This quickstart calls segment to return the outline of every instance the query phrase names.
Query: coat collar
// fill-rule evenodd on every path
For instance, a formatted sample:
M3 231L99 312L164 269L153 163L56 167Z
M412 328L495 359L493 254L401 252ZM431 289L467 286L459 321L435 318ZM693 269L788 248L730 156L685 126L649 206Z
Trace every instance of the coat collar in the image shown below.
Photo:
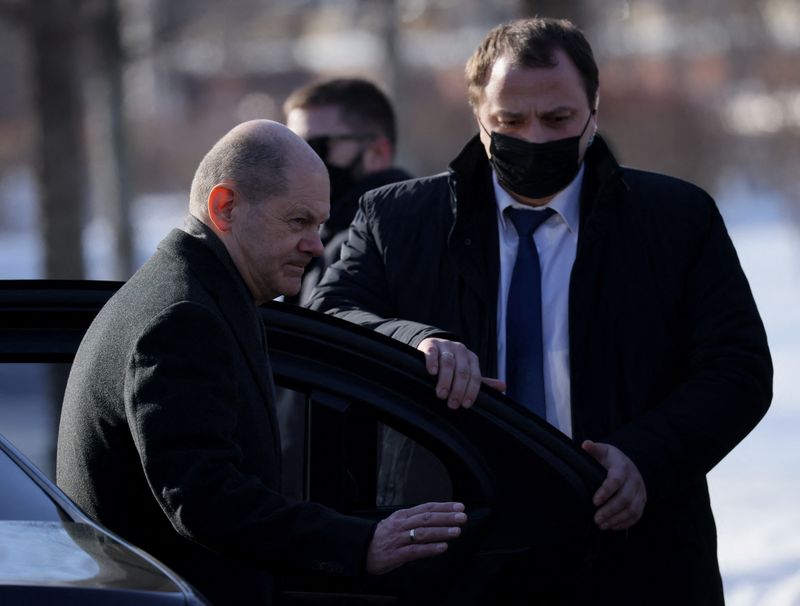
M449 170L452 209L455 219L449 242L452 251L458 249L468 240L483 252L490 250L485 247L497 243L496 228L493 238L487 238L486 224L496 225L496 216L494 212L495 198L492 186L492 170L480 139L477 134L466 145L450 165ZM623 172L604 139L598 134L587 151L584 161L584 176L581 193L580 212L580 232L591 238L601 235L605 232L608 214L618 197L620 188L628 189L622 177Z
M499 262L496 205L491 176L491 168L480 140L476 134L466 145L449 167L449 177L450 195L454 222L448 238L448 247L459 271L466 281L492 310L496 310L496 294L498 286Z
M584 181L581 193L580 214L580 229L581 237L586 240L592 240L605 234L609 218L609 213L619 199L619 190L628 188L622 177L622 170L604 139L597 134L593 143L587 151L584 159L585 167Z
M411 175L400 168L390 168L368 174L361 179L350 189L338 199L331 201L330 217L323 225L320 230L320 234L323 245L327 245L340 231L347 230L358 209L358 203L361 196L368 191L396 182L411 179Z

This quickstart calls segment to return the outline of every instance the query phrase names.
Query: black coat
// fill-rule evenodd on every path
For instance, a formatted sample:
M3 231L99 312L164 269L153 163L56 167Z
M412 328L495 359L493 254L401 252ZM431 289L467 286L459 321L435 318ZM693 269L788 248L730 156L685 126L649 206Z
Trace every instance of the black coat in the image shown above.
M410 174L399 168L390 168L369 174L360 180L343 195L339 198L331 201L330 218L320 227L320 236L325 250L320 257L315 257L307 267L303 277L300 293L295 297L285 297L286 302L297 304L306 304L328 267L339 258L340 249L346 238L349 226L357 212L359 198L368 191L392 183L412 178Z
M756 425L771 401L772 368L763 326L734 250L713 200L699 188L674 178L620 167L600 137L587 152L577 254L571 276L569 305L571 400L574 441L592 439L616 445L635 462L646 484L648 501L643 517L628 533L620 558L599 576L592 591L597 604L721 604L722 591L716 555L716 533L704 476ZM392 185L365 195L339 262L330 267L309 305L374 329L414 346L428 336L449 336L462 341L479 356L484 375L496 376L496 314L499 268L496 208L489 165L483 148L476 136L453 163L448 173Z
M280 495L280 440L274 410L274 390L263 328L252 298L219 240L195 219L186 224L194 235L175 229L159 246L159 250L110 300L91 325L76 355L65 395L58 442L57 479L60 486L92 517L166 563L201 590L215 604L271 604L272 570L316 571L355 576L363 572L367 546L374 530L373 522L343 516L318 505L288 501Z

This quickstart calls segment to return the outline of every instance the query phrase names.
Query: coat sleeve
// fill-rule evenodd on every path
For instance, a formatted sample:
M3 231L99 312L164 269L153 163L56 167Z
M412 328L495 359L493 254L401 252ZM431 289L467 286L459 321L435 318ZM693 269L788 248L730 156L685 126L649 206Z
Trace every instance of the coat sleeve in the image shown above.
M683 282L681 301L680 373L672 388L659 403L618 430L606 441L618 447L634 461L645 481L650 501L670 495L699 480L748 434L766 412L772 397L772 365L764 329L747 281L721 217L713 201L705 195L704 218L694 238L693 250Z
M307 307L330 314L377 331L414 347L426 338L437 337L460 341L456 335L430 325L398 318L394 296L387 275L386 264L390 262L390 253L380 229L381 222L376 215L374 201L368 198L362 198L360 207L351 225L347 239L342 246L339 260L328 268L321 282L311 296Z
M313 503L289 501L270 488L255 471L262 463L245 459L240 437L246 417L242 416L243 407L263 405L248 400L241 384L241 361L234 336L220 314L198 303L183 302L173 305L152 319L133 347L126 372L125 411L148 485L164 514L180 535L209 549L273 570L320 571L356 576L364 572L366 550L376 526L371 521L345 516Z

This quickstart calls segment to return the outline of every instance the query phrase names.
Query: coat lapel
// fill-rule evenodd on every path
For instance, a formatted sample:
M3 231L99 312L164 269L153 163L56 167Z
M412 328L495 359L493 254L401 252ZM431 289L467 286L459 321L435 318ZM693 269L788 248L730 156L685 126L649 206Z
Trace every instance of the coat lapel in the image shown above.
M451 200L454 222L448 238L448 250L459 276L463 281L467 291L460 294L461 302L459 306L464 317L464 330L472 333L465 336L470 344L487 343L487 350L476 352L484 363L486 373L493 373L496 369L496 342L497 296L499 277L499 246L497 228L496 205L491 176L491 170L481 143L476 136L452 164L449 181ZM484 319L476 324L475 318Z
M186 260L193 273L217 302L222 316L228 324L247 361L251 374L261 393L269 417L275 451L278 461L281 453L279 428L275 408L276 396L263 323L250 293L238 275L220 242L218 251L213 241L206 244L196 237L176 229L163 242L161 248L167 249L171 248Z
M620 168L599 135L587 154L585 175L581 196L579 237L576 257L570 278L569 319L571 401L574 440L579 441L605 427L608 423L606 407L596 406L595 381L590 379L593 366L591 343L608 341L609 335L601 332L608 329L608 318L603 316L612 306L608 285L609 274L606 270L607 238L616 203L622 198L619 190L626 186L618 176Z

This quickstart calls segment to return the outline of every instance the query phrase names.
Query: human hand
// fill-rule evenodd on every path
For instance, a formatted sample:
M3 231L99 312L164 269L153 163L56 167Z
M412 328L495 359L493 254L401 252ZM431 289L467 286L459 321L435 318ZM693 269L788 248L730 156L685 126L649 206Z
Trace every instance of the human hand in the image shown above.
M621 530L629 528L641 518L647 500L645 484L637 467L622 451L612 445L585 440L582 444L582 448L599 462L608 472L605 480L593 497L593 503L598 509L594 517L596 524L603 530Z
M426 338L416 347L425 354L426 368L431 375L438 375L436 387L436 394L440 399L447 400L449 408L456 409L462 406L466 408L471 407L477 397L482 382L499 391L505 392L506 387L505 383L497 379L482 377L477 356L462 343L438 338Z
M378 524L367 551L366 569L369 574L383 574L399 567L411 561L441 554L447 549L447 541L457 538L461 532L460 525L467 521L463 503L445 502L443 503L427 503L403 510L398 510Z

